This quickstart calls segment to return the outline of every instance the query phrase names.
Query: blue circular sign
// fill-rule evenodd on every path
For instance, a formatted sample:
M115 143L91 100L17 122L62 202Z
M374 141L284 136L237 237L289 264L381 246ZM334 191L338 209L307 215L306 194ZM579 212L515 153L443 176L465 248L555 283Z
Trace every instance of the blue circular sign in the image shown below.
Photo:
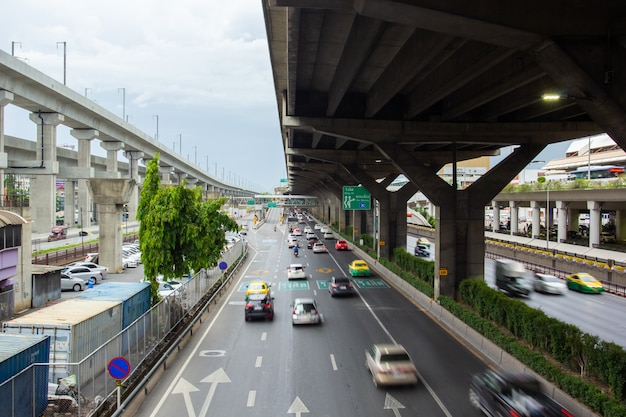
M112 358L107 367L109 374L115 379L120 380L125 378L129 375L130 371L130 363L125 358L121 357Z
M224 261L223 261L219 263L219 269L223 271L227 269L228 267L227 263Z

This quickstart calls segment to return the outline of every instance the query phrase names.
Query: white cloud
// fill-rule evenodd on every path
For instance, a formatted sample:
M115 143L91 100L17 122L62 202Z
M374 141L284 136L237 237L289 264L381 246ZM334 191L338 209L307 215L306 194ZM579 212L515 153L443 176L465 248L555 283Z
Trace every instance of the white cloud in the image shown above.
M159 134L164 144L172 143L179 134L183 135L183 155L202 151L204 155L220 155L218 163L226 172L239 173L240 181L262 186L262 190L271 190L285 174L284 154L281 142L261 3L257 0L214 1L182 0L177 2L148 0L76 1L62 0L52 3L41 0L23 0L3 5L3 23L0 27L0 39L10 40L0 48L11 53L11 42L15 42L15 55L52 78L63 80L63 45L57 42L67 42L67 85L121 117L125 106L129 122L152 136L156 132L155 115L159 115ZM6 131L24 129L31 132L34 126L27 120L6 120ZM255 150L255 156L243 157L245 150ZM124 104L120 88L124 88L126 99Z

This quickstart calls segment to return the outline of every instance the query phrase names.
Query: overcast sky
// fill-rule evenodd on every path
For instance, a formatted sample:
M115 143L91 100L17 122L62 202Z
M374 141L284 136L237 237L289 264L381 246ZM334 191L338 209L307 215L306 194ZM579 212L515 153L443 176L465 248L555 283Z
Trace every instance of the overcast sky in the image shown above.
M0 49L17 57L43 73L62 82L64 77L63 59L65 50L67 86L122 118L125 113L128 122L154 138L158 132L158 140L220 179L258 191L272 191L286 175L284 151L282 146L261 2L257 0L216 1L212 0L182 0L176 1L147 0L69 1L20 0L3 2L0 30ZM28 120L27 113L9 104L6 109L5 134L35 140L36 126ZM57 145L76 145L67 128L59 127ZM92 143L92 154L107 155L97 140Z

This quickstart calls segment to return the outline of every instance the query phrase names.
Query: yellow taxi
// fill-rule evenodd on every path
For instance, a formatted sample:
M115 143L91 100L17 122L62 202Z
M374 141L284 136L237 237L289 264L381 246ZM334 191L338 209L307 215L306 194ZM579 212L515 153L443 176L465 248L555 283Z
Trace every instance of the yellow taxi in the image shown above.
M245 295L247 300L249 295L254 294L259 294L270 295L270 290L271 284L265 281L252 281L246 286L246 290Z
M574 290L579 291L585 293L602 293L604 290L602 283L594 277L588 273L580 272L567 276L567 286L570 290Z
M354 277L357 276L364 276L369 277L371 273L368 265L365 261L361 260L353 260L349 265L349 271L350 275Z

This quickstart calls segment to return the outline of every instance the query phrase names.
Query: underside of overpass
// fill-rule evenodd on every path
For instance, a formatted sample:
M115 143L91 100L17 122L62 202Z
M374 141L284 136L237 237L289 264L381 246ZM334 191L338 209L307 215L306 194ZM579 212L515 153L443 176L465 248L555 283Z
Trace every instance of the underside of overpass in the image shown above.
M456 296L460 280L484 276L484 208L510 180L551 143L607 132L622 148L626 148L626 54L626 3L618 1L599 2L579 0L485 2L468 0L263 0L264 10L290 193L318 195L322 203L333 197L340 206L342 186L363 184L380 203L382 256L391 257L393 248L406 246L406 202L418 189L436 205L436 295ZM469 187L462 189L455 179L449 184L436 174L447 163L453 164L483 156L495 156L506 146L515 146L514 151ZM385 189L402 173L410 182L394 193ZM548 102L541 98L546 94L556 94L560 99Z

